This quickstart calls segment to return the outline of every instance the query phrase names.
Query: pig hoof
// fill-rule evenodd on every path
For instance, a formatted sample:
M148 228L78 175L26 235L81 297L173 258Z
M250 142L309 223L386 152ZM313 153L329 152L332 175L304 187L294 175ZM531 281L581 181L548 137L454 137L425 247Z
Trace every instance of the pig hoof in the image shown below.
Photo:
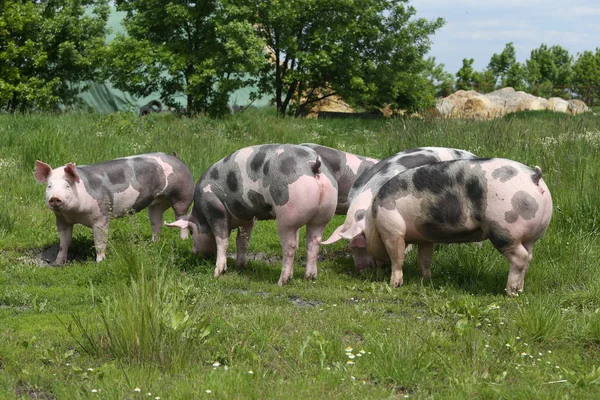
M279 287L280 286L283 286L288 283L288 282L290 278L288 277L281 276L278 282Z
M392 282L393 287L396 288L403 285L403 280L398 280L400 281L396 281Z
M315 280L317 276L317 273L306 273L304 277L306 281L307 280Z

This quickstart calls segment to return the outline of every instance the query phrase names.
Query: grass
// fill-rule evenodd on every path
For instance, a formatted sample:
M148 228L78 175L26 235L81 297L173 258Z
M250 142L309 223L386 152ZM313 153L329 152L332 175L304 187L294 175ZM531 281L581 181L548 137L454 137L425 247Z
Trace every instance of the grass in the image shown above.
M215 398L594 398L598 390L600 349L600 239L600 117L590 114L575 117L539 112L520 113L494 121L384 120L367 121L278 119L266 111L255 111L220 121L152 115L142 119L129 115L0 116L0 388L0 398L80 399ZM250 246L250 262L245 270L236 269L231 258L226 276L213 279L214 260L192 256L190 241L180 241L176 230L164 230L160 241L153 242L146 212L112 222L106 261L96 265L90 229L76 225L71 252L74 260L60 269L41 261L42 251L59 243L53 215L43 205L44 186L36 184L31 172L36 158L56 166L69 162L88 164L130 154L154 151L178 152L197 178L209 165L242 146L268 142L316 142L380 159L407 148L429 145L464 148L484 157L502 157L541 167L555 204L552 223L544 238L536 245L523 296L509 300L503 293L508 272L508 262L490 245L437 245L430 282L420 281L415 251L409 254L405 266L405 286L393 290L389 285L389 267L356 275L349 253L342 242L322 249L317 281L303 282L305 252L301 243L291 284L278 288L281 250L273 221L258 222ZM344 220L338 216L327 227L326 237Z

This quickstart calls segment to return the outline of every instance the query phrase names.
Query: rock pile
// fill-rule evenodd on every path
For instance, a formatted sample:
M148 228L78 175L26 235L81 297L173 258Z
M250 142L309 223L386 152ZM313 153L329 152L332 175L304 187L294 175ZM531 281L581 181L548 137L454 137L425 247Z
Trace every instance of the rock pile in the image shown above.
M591 110L580 100L566 100L556 97L547 99L529 94L522 91L516 91L510 87L506 87L487 94L481 94L475 91L468 91L460 90L447 97L438 100L432 111L434 115L445 118L492 119L512 112L532 110L547 110L575 115Z

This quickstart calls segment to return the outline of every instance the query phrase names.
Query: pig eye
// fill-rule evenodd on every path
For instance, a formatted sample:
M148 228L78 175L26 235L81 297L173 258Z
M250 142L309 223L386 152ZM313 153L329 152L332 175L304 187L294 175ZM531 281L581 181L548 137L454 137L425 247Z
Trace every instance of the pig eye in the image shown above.
M47 189L49 189L53 186L52 185L50 182L47 186Z
M70 188L70 184L69 183L65 183L66 188Z

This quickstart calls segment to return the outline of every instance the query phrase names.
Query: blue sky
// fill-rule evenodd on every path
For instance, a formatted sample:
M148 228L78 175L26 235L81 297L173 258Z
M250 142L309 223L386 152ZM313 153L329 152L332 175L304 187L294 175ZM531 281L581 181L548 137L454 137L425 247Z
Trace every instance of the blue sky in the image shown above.
M600 1L581 0L411 0L411 4L417 9L417 17L431 19L442 16L447 22L432 38L433 45L428 56L435 56L437 63L444 63L446 71L455 74L462 65L462 58L473 58L475 70L485 69L493 53L500 53L508 42L514 42L518 61L523 62L529 58L531 50L538 47L543 43L550 45L559 45L567 49L574 56L586 50L594 50L600 46Z

